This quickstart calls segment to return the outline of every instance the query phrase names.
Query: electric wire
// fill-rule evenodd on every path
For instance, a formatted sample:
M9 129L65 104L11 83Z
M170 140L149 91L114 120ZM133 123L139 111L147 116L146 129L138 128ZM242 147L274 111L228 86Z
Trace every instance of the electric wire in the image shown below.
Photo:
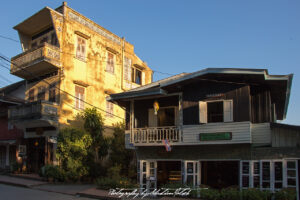
M119 116L112 113L107 112L107 111L86 101L79 98L66 91L61 89L55 85L54 87L58 90L76 99L81 101L86 104L95 108L101 111L116 117L121 119L124 120L125 120L124 118ZM44 79L42 79L39 77L35 75L27 70L23 68L18 66L6 58L4 56L0 55L0 59L1 59L13 65L19 69L25 72L31 76L33 78L35 78L39 80L44 82L45 83L50 86L51 85L52 87L51 83L50 83Z

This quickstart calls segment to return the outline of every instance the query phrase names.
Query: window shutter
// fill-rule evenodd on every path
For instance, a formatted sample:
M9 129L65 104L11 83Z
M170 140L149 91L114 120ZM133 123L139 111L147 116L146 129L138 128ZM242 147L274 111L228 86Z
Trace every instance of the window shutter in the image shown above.
M131 59L126 57L125 56L124 63L124 79L130 81L131 81Z
M157 115L154 114L154 109L149 109L148 112L148 126L151 127L157 127Z
M207 103L202 101L200 101L199 104L199 122L202 123L207 123Z
M224 122L232 122L233 120L233 104L232 100L225 100L223 104L224 118Z
M145 85L145 72L142 71L142 75L141 80L142 78L141 83L143 85Z
M132 81L132 75L131 77L132 72L131 63L131 59L130 61L130 66L128 66L128 81Z

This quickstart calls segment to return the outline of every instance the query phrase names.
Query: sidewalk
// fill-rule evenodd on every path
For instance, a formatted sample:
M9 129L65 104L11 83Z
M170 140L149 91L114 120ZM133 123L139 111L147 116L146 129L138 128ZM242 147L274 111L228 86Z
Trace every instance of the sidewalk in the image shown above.
M44 181L43 181L27 179L16 177L9 176L5 175L0 175L0 183L4 184L17 186L22 187L32 188L32 187L41 185L46 184L48 183Z
M0 184L4 184L16 186L29 188L43 191L59 193L69 195L86 197L98 199L109 200L117 200L122 199L115 196L109 195L109 191L107 190L103 190L97 189L95 185L89 184L67 184L49 183L45 181L28 179L28 177L25 178L21 176L14 177L9 175L0 175ZM163 200L183 200L187 198L166 197L158 198L158 199ZM144 198L144 200L148 199L150 198ZM190 200L194 200L192 199L187 199ZM140 198L136 198L134 199L138 199Z
M96 188L92 188L85 190L76 194L83 197L95 198L97 199L101 199L106 200L104 199L113 200L120 200L121 198L118 198L115 196L109 195L109 191L105 190L101 190ZM155 200L153 199L166 200L186 200L184 199L191 200L199 200L201 199L184 198L174 197L170 197L152 198L148 198L146 197L142 199L145 200L149 200L147 199ZM132 198L123 198L121 199L134 199ZM141 199L139 198L134 198L136 199Z

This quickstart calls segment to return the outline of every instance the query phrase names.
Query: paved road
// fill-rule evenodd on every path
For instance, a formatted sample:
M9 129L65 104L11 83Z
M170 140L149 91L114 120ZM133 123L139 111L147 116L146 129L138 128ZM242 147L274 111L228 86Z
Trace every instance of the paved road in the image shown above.
M88 198L86 198L73 196L71 195L67 195L51 192L42 191L35 189L24 188L0 184L0 199L3 200L19 200L17 199L24 200L92 200Z

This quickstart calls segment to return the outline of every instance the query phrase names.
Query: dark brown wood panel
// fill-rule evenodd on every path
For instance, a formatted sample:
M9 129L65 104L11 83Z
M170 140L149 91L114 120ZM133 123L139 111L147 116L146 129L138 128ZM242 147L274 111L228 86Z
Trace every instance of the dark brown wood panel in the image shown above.
M220 100L228 100L233 99L233 117L234 121L238 122L243 121L250 121L250 90L248 85L242 84L234 84L221 82L205 81L199 81L199 82L187 85L183 88L183 124L186 125L199 124L199 101Z
M271 97L270 92L267 88L255 86L252 86L251 89L251 122L254 123L258 123L271 122L272 115L271 108Z

